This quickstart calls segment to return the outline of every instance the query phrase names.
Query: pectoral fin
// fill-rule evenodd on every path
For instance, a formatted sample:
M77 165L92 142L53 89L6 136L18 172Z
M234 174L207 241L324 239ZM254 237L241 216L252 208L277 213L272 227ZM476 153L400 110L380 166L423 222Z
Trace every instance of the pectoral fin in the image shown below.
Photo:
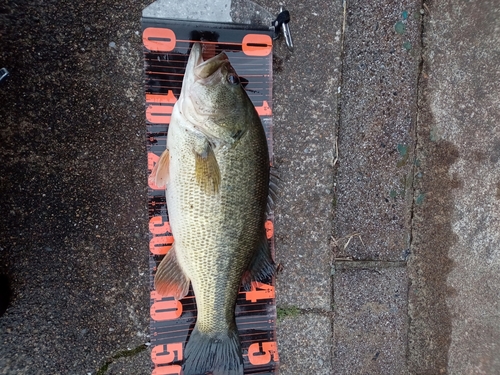
M169 168L170 158L169 151L167 148L161 155L159 160L154 167L150 176L149 179L151 181L158 187L163 187L167 184L169 177Z
M219 191L220 179L220 170L213 150L211 146L208 142L205 142L203 146L199 150L195 150L195 170L196 180L205 191L206 193L211 194L217 193Z
M274 274L276 267L271 255L269 244L264 231L259 247L250 263L247 271L243 277L243 286L246 291L250 290L250 285L252 281L263 281Z
M175 244L167 253L157 269L154 282L157 293L163 296L173 296L176 300L180 300L188 294L190 281L182 270L177 260L175 249Z

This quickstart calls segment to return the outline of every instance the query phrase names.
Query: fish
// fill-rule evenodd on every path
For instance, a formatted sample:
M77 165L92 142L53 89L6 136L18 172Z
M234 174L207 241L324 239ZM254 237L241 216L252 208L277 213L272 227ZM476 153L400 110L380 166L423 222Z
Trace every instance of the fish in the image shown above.
M265 230L270 181L270 164L266 135L259 117L227 55L223 52L204 61L201 43L195 43L191 48L179 97L173 109L167 135L167 147L154 167L150 177L158 187L165 187L169 221L174 243L157 268L154 282L157 293L180 300L188 294L190 282L195 295L197 310L196 323L185 347L182 368L184 375L242 375L244 370L243 356L235 319L236 300L241 284L248 291L252 281L262 281L274 274L275 268Z

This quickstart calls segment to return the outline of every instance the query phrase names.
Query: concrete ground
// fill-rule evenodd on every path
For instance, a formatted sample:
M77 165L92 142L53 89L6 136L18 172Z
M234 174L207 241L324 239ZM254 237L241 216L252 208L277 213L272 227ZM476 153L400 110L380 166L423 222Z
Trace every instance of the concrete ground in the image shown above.
M291 13L295 50L292 54L277 44L274 65L274 113L275 163L283 182L276 206L276 253L283 270L277 277L277 305L284 318L277 323L282 374L500 374L500 116L500 9L496 1L346 1L315 1L286 3ZM146 166L140 25L141 11L150 1L67 2L63 0L6 1L0 7L0 62L12 75L0 87L0 210L0 273L9 276L14 297L0 320L0 374L150 374L148 339L149 307L147 269ZM266 0L258 2L275 13L276 3Z

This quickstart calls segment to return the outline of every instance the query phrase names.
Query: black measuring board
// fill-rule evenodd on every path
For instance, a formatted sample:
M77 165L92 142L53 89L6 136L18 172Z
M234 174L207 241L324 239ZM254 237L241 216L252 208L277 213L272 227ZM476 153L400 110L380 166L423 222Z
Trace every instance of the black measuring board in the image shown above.
M244 83L247 92L259 114L267 136L269 152L272 161L272 33L267 29L245 25L208 23L188 21L161 20L156 18L142 18L144 57L147 147L149 174L165 149L169 123L173 107L180 93L185 68L192 43L201 41L212 50L213 55L225 51L232 65ZM155 187L150 181L148 190L150 288L151 320L150 326L152 353L152 375L167 375L180 374L184 348L196 321L196 305L192 287L187 296L178 302L172 297L162 297L154 291L154 278L156 269L163 257L171 248L174 240L170 229L164 188ZM266 375L277 374L279 362L275 331L276 315L274 277L260 283L254 282L250 291L239 290L236 309L236 320L243 353L245 374L259 374ZM271 213L266 223L266 231L274 257L273 228L273 218Z

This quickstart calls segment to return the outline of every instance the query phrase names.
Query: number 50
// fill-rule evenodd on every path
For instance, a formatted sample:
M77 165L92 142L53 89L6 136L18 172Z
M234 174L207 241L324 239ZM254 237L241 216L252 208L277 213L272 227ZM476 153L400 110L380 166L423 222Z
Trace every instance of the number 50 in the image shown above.
M249 360L252 365L263 365L269 363L272 357L276 363L279 360L278 355L276 342L264 342L262 343L255 343L251 344L248 350L248 356Z

